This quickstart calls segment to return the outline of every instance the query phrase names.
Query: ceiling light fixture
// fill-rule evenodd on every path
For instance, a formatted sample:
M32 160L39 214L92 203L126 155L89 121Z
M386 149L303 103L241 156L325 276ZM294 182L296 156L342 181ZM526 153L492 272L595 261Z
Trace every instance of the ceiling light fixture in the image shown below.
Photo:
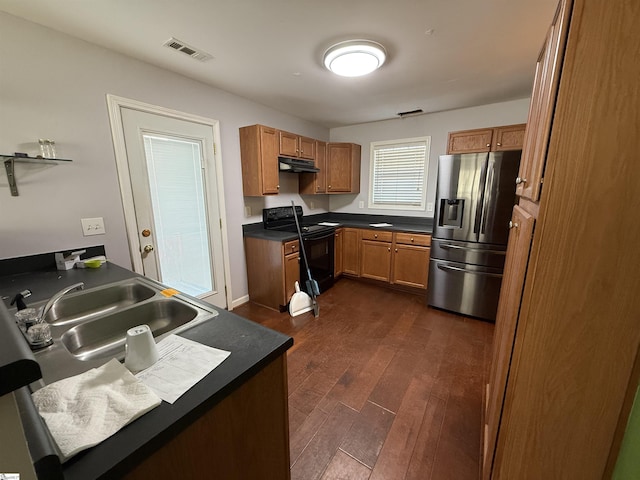
M383 46L376 42L368 40L349 40L334 45L327 50L324 55L324 64L329 70L338 75L343 76L352 77L365 75L372 72L384 64L386 57L386 52Z

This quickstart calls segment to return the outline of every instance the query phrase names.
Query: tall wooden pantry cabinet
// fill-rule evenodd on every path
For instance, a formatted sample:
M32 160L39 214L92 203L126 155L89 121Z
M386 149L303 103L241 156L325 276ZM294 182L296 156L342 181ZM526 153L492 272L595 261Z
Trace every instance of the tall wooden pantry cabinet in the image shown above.
M640 60L640 3L636 0L561 0L538 59L517 190L519 201L514 210L494 340L494 350L487 393L482 479L610 479L638 384L640 331L640 249L634 245L640 241Z

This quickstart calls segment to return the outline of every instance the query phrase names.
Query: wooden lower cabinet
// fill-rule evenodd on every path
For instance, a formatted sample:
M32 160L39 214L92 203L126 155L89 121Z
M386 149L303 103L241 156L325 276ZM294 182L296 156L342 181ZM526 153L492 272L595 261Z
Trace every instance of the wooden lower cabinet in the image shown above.
M128 480L144 480L155 478L203 479L207 478L283 480L290 479L290 466L288 422L286 353L276 358L226 397L206 411L191 424L173 436L168 442L131 470L124 478Z
M391 250L393 238L393 233L389 231L363 229L360 234L361 240L360 250L361 262L360 277L387 282L390 282L391 276Z
M344 228L343 231L342 247L343 245L342 264L342 273L346 275L356 276L360 276L360 229L352 228Z
M299 241L295 240L284 243L276 241L250 237L245 237L245 254L247 266L249 297L251 302L273 309L283 311L288 303L294 291L295 281L300 281L299 252Z
M427 289L428 269L430 254L430 247L425 247L412 245L396 244L394 248L393 259L393 267L391 283L401 285L423 289Z
M426 289L427 285L430 250L431 236L427 234L396 232L381 230L359 229L351 229L359 232L353 238L359 238L359 276L365 278L412 289Z

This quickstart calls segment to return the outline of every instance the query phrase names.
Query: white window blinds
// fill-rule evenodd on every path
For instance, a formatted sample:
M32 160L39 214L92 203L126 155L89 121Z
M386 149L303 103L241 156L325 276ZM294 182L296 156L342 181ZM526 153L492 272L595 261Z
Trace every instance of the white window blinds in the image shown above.
M425 210L427 168L428 164L430 137L417 138L382 142L372 142L371 147L371 178L369 208L403 209L408 210Z

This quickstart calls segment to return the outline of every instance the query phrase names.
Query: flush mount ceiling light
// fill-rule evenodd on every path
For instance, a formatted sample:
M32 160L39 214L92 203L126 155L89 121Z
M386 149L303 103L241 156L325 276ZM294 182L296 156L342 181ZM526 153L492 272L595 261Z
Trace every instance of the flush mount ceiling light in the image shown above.
M329 48L324 55L324 64L329 70L338 75L352 77L365 75L372 72L384 64L386 57L386 52L383 46L376 42L368 40L351 40L338 43Z

